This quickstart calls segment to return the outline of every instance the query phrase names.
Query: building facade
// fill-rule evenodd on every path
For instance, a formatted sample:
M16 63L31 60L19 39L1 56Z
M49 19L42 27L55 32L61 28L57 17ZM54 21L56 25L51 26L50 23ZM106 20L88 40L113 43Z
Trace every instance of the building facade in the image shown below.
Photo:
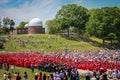
M13 33L14 34L44 34L45 32L45 28L43 28L43 26L42 21L38 18L32 18L34 19L30 20L28 24L26 24L24 28L19 28L14 30Z

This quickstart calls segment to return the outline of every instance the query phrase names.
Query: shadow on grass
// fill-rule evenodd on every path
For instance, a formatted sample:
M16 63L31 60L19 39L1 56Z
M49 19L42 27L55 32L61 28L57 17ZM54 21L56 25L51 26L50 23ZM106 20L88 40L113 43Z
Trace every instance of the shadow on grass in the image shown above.
M93 40L88 37L80 37L80 38L76 36L75 37L71 37L70 35L70 37L66 36L61 36L69 40L80 41L87 42L91 44L93 46L100 47L112 50L115 50L120 49L120 47L117 42L112 43L112 44L109 42L107 42L108 40L105 42L104 43L104 44L97 41Z

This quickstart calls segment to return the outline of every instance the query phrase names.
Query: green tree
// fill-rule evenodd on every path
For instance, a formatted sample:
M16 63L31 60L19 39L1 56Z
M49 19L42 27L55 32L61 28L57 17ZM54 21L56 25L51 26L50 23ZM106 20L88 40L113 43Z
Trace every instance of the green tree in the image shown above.
M13 31L15 23L14 20L7 17L3 18L3 24L2 33L4 34L8 33L8 35L10 31Z
M114 20L113 26L115 26L116 30L115 29L116 33L115 31L118 42L119 47L120 45L120 15L118 18Z
M111 40L111 44L112 44L112 40L116 39L116 34L114 33L109 33L108 35L108 39Z
M0 49L4 48L3 47L3 42L0 41ZM1 39L1 35L0 33L0 37ZM1 32L1 28L0 30Z
M9 28L7 27L2 27L0 31L1 34L9 34Z
M87 23L89 16L87 13L89 11L85 8L81 6L77 6L74 11L73 13L73 17L72 20L73 18L72 23L71 25L76 28L77 28L78 35L80 36L80 34L84 33L86 21Z
M80 34L80 31L84 29L85 25L85 24L87 21L88 20L87 9L81 6L77 6L76 4L70 4L62 6L62 8L57 12L56 17L57 21L60 23L61 27L61 29L66 30L67 30L68 36L69 38L69 28L72 27L77 28L78 33Z
M89 12L88 12L90 16L89 19L89 20L86 25L86 30L89 34L94 35L98 37L102 37L103 33L102 35L103 32L103 30L102 26L106 25L103 23L102 22L100 26L101 17L102 19L102 13L100 9L91 9L93 10L89 10ZM100 34L101 34L101 35L100 36Z
M9 34L9 23L10 19L8 17L4 17L6 18L3 18L2 22L3 20L3 28L1 28L1 33L4 34Z
M9 22L10 27L10 31L13 31L14 29L14 27L15 23L13 19L12 18Z
M8 17L4 17L6 18L3 18L3 25L4 27L8 27L10 19Z
M62 31L63 30L67 30L68 36L69 38L69 29L71 25L72 21L72 12L75 8L76 7L78 6L74 4L70 4L62 6L62 8L57 12L56 17L57 21L60 23Z
M59 23L54 19L52 20L48 20L45 24L47 28L47 33L52 34L59 33L61 29L60 28Z
M86 25L86 31L92 35L94 35L98 37L103 39L103 43L104 45L104 41L107 39L108 39L110 40L115 38L118 32L117 28L116 27L118 26L119 20L118 20L120 17L120 9L117 7L104 7L100 9L93 9L89 11L90 15L89 20Z
M15 28L24 28L25 24L29 23L27 22L21 21L23 22L20 22L18 26Z

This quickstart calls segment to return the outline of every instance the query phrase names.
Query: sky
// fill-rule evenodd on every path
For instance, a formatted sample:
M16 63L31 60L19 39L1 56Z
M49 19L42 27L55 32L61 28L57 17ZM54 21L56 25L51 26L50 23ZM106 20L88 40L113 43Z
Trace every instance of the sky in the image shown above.
M34 18L40 18L44 25L47 20L49 20L54 19L57 12L63 5L70 4L75 4L88 8L86 9L99 8L107 6L116 6L120 7L120 0L0 0L0 14L1 18L8 17L11 19L13 19L15 22L15 26L16 26L22 21L28 22L29 21ZM45 28L45 25L44 26Z

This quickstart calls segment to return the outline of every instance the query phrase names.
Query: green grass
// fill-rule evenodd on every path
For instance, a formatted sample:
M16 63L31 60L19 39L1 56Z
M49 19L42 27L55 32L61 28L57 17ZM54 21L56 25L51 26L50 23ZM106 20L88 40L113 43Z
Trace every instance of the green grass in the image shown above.
M102 44L103 42L103 40L99 38L94 37L90 37L91 40L94 41L95 41ZM105 40L105 44L106 43L110 44L112 42L109 40ZM113 44L117 44L119 42L116 40L112 40L113 42Z
M90 39L99 43L102 43L102 39L94 37L90 37Z
M7 47L5 51L10 51L14 52L23 51L30 51L30 50L34 52L39 51L46 51L50 52L50 51L54 52L59 51L64 51L66 49L71 50L69 51L74 50L88 51L93 50L91 51L95 50L99 50L102 49L102 48L94 46L87 42L83 42L81 40L81 42L79 41L69 40L65 38L60 37L60 36L45 34L38 34L30 35L24 34L26 35L17 35L18 40L24 41L27 40L35 42L32 44L25 44L25 47L20 47L20 43L16 42L15 43L14 37L15 39L16 35L13 35L11 40L9 40L5 43L3 44ZM42 41L45 43L37 43L41 41ZM15 47L16 45L16 49ZM49 47L50 46L52 47Z
M35 73L37 72L39 74L41 72L42 72L42 74L46 73L47 75L51 74L49 72L45 72L40 71L37 69L35 69L34 73L32 73L30 68L26 68L20 67L15 66L14 72L12 74L11 70L7 71L3 70L5 69L0 69L0 80L3 80L3 76L4 72L9 73L10 72L12 76L12 80L15 80L14 75L15 72L19 72L22 78L22 80L23 80L23 75L25 71L27 72L28 76L28 80L34 80ZM85 77L84 76L80 76L80 80L85 80ZM70 80L70 79L69 78L69 80Z

